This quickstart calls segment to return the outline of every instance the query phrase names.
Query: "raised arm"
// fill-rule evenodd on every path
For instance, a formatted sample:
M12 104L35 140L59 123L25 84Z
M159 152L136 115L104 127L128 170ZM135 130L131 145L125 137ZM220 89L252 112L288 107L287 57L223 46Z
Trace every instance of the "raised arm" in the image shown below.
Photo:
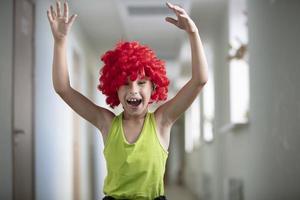
M157 116L160 116L161 123L165 126L169 126L173 124L186 109L190 106L202 89L208 80L207 63L202 44L198 31L198 29L192 20L187 14L184 9L178 6L167 3L167 6L174 11L177 17L177 20L169 17L166 18L166 22L167 21L186 31L188 35L191 48L192 64L192 75L191 79L187 82L173 98L164 104L159 107L156 112Z
M64 101L76 112L99 129L105 138L112 119L114 115L111 111L96 105L87 98L71 87L69 77L68 70L66 53L67 43L67 36L70 29L77 15L72 15L69 19L68 12L68 5L65 1L63 7L63 14L61 14L61 6L60 1L56 1L56 12L52 6L50 8L47 12L48 19L50 24L54 40L53 70L52 73L53 86L55 90Z

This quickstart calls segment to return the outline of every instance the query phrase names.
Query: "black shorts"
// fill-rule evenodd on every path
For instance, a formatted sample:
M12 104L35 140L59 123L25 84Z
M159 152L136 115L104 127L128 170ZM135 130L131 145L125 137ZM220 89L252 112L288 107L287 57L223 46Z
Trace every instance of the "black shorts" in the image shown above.
M157 197L153 200L167 200L165 196L158 196L160 197ZM116 199L110 196L106 196L102 199L105 200L116 200ZM128 199L124 199L122 200L126 200Z

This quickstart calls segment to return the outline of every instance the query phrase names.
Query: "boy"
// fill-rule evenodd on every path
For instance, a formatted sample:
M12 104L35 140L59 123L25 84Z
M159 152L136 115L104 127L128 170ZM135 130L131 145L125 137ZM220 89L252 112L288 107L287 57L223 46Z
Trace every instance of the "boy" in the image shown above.
M104 153L106 160L108 173L104 185L105 199L165 199L164 193L163 178L168 151L171 127L179 117L191 104L200 92L207 81L207 64L197 27L183 8L170 3L166 5L176 14L177 19L167 17L166 21L185 31L188 35L191 47L192 57L192 77L178 93L175 97L158 107L153 114L148 111L149 103L166 99L168 82L163 61L158 60L152 50L135 42L120 42L115 49L105 53L101 59L105 65L101 70L100 83L98 87L107 97L107 103L112 107L122 104L124 110L120 115L116 116L109 110L96 105L71 87L68 74L66 55L66 47L67 35L77 15L68 16L68 5L65 1L62 15L60 2L56 2L56 10L51 6L47 13L54 39L53 74L53 85L55 90L66 103L76 112L100 130L105 144Z

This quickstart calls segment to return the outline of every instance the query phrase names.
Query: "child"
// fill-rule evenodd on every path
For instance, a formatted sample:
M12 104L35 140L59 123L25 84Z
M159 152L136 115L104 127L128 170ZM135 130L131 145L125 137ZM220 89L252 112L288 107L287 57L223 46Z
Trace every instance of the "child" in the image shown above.
M147 111L150 103L161 100L165 100L167 96L167 88L169 81L166 76L164 64L161 60L157 59L153 51L137 42L119 42L115 49L107 52L101 58L105 65L101 70L99 89L107 96L106 102L112 107L122 104L124 110L120 115L116 116L109 110L96 105L71 87L68 74L66 55L67 35L77 15L68 16L68 5L65 1L62 15L60 2L56 2L56 10L51 6L47 13L54 39L53 74L53 85L55 90L62 99L76 112L100 130L105 144L104 152L108 171L104 186L105 199L165 199L164 192L163 179L169 144L171 127L179 117L191 104L200 92L207 81L207 64L197 27L185 11L180 7L167 2L167 6L176 14L177 19L167 17L166 21L186 31L190 41L192 57L192 77L175 97L158 107L153 114Z

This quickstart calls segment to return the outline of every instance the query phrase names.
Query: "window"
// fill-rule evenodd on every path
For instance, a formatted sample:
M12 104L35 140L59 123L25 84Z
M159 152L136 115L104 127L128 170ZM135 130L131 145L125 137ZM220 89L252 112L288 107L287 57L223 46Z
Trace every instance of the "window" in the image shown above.
M205 142L212 142L214 138L213 128L214 124L214 114L215 110L214 105L214 82L212 68L209 68L209 76L208 81L203 90L203 138ZM209 61L209 56L207 56L208 58Z
M194 101L187 111L185 113L185 151L187 152L191 152L195 147L199 147L200 145L200 100L199 95Z
M248 39L247 17L246 4L246 0L229 0L229 38L231 49L229 52L229 67L230 89L230 120L231 124L244 124L248 122L249 102L249 70L247 49Z
M233 60L230 64L230 119L232 123L245 123L248 121L249 99L249 68L248 63L247 63L243 60Z

